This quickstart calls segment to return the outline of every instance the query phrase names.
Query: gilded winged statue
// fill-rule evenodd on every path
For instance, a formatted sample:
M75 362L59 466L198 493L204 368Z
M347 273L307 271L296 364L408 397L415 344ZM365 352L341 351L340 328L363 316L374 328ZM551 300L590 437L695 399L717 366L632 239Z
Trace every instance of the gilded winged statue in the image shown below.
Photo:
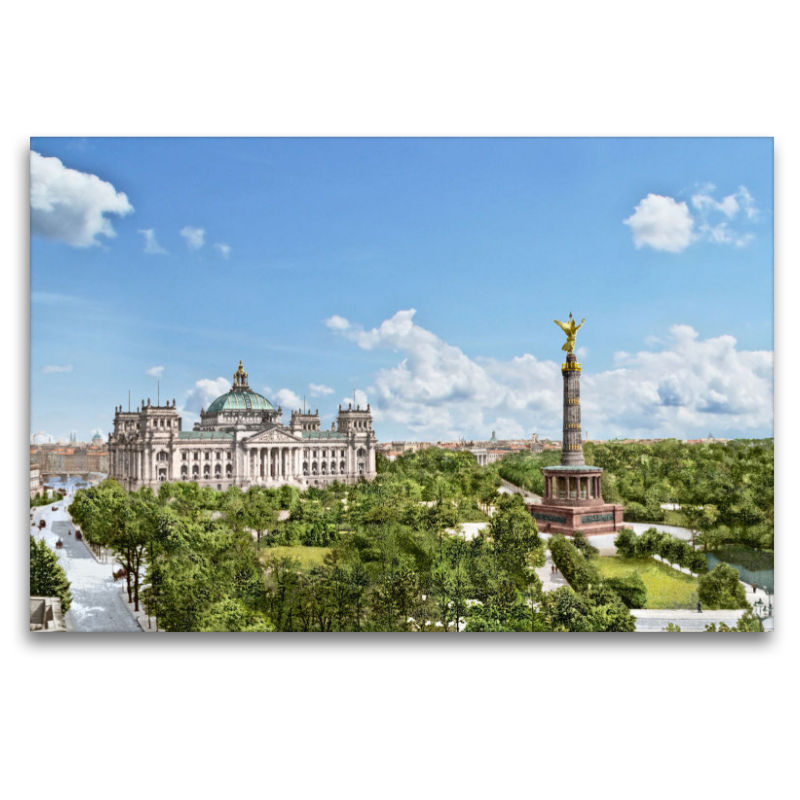
M574 351L577 331L582 327L585 322L585 317L578 326L570 311L569 320L565 323L555 319L554 321L564 332L567 336L567 341L561 348L571 355Z

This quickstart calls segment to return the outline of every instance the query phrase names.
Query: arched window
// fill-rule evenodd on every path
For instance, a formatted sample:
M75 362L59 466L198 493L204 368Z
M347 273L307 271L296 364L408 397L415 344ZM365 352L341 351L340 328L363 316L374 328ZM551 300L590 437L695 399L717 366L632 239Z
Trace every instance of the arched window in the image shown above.
M188 470L187 466L182 466L181 469L181 477L183 478L187 478L188 476Z
M340 463L340 471L343 475L344 474L346 470L346 463L343 459Z
M366 452L363 448L359 448L357 452L357 457L359 458L363 458L366 456Z
M325 461L322 461L321 466L321 474L323 475L327 475L327 465Z
M221 465L216 463L214 471L215 477L221 477Z
M304 461L302 467L303 471L303 475L306 476L309 474L309 466L307 461Z
M312 475L317 475L318 473L318 465L316 461L314 461L313 463L312 461L311 471Z
M199 466L195 464L192 468L192 477L196 480L199 476Z
M204 479L208 479L210 476L210 465L206 464L203 468L203 475Z
M232 474L232 464L227 464L226 467L226 477L231 478Z

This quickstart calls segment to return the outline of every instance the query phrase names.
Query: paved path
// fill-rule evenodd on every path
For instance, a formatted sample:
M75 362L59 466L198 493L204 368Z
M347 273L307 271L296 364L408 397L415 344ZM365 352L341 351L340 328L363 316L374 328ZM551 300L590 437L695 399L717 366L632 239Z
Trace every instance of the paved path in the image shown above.
M75 539L75 529L65 508L71 501L71 495L67 495L63 501L36 509L34 520L37 526L40 519L45 518L46 528L31 527L30 532L38 539L44 539L50 548L56 552L70 582L73 601L70 609L66 615L68 629L78 632L141 632L141 628L128 611L111 577L112 567L119 568L116 564L97 562L84 543ZM60 535L64 543L63 549L56 551L55 544ZM57 508L56 512L52 510L54 504Z
M544 566L534 569L542 583L543 591L548 592L564 586L568 586L567 581L557 569L555 573L551 572L554 565L551 553L548 549L546 552L546 562Z

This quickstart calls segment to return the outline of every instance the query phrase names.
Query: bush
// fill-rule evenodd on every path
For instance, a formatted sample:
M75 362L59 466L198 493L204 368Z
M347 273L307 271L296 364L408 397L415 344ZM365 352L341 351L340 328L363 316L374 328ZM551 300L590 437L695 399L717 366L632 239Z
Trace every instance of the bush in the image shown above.
M660 532L654 528L649 528L638 537L636 548L637 555L643 557L647 557L655 555L660 555L664 540L667 534Z
M647 591L644 583L638 572L634 572L629 575L622 577L606 579L606 585L610 586L620 597L623 603L629 608L642 608L646 605L647 599Z
M579 592L587 590L590 585L597 585L602 579L597 569L590 564L577 548L562 535L553 535L548 543L554 561L557 567L572 588Z
M694 573L700 575L704 574L708 572L708 565L704 554L699 551L693 551L689 559L687 566Z
M637 546L638 538L632 529L626 528L622 528L617 535L614 542L619 555L624 558L634 558L637 554Z
M627 521L640 522L648 521L647 514L647 510L645 506L637 502L630 502L625 505L624 516Z
M571 538L572 544L587 558L591 558L599 554L599 550L591 544L585 534L581 531L574 531Z
M713 570L700 578L698 595L702 604L710 609L734 609L750 607L746 597L744 586L740 582L738 571L733 567L725 563L719 563Z

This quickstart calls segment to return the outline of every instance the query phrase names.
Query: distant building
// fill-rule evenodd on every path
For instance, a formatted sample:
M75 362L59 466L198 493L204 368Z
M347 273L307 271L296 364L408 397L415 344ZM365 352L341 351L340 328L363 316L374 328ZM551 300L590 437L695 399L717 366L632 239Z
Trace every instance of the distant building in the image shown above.
M538 433L534 432L531 439L530 444L530 453L539 453L543 452L544 448L544 444L538 440Z
M37 463L30 463L30 498L33 498L42 491L42 486L43 484L40 465Z
M281 423L282 408L276 409L268 399L250 389L247 375L240 362L230 391L216 399L201 414L192 431L184 431L174 398L171 405L153 406L149 399L133 412L115 408L113 433L109 437L109 474L131 491L146 486L157 487L162 482L191 481L220 490L236 485L245 488L255 485L275 487L288 484L300 487L327 485L335 481L350 483L375 478L378 443L373 429L370 406L339 408L337 420L329 431L321 431L318 411L295 410L288 426Z

